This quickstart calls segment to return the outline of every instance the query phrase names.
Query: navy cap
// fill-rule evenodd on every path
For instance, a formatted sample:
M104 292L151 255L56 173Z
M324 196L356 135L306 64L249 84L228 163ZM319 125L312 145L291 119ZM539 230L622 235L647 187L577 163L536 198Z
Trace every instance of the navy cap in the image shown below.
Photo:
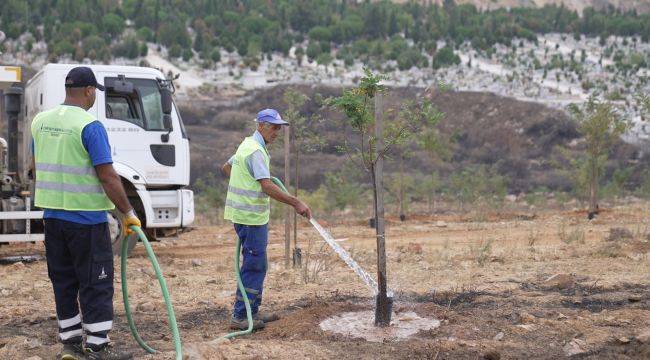
M70 70L67 75L65 81L65 88L76 88L90 86L96 87L99 91L104 91L105 87L97 82L96 78L92 70L89 67L82 66L76 67Z
M255 120L259 123L261 122L265 122L273 124L284 125L288 125L290 124L282 119L278 111L273 109L264 109L258 113Z

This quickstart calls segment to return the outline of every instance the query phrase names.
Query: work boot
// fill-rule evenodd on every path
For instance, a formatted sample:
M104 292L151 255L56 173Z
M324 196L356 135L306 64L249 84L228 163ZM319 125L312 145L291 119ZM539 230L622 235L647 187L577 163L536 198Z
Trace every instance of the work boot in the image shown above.
M128 360L132 359L133 355L128 352L123 352L119 351L110 345L106 345L98 350L94 350L88 347L85 348L86 354L86 358L90 360Z
M235 317L231 318L230 328L236 330L247 330L248 328L248 321L245 317L244 319L239 319ZM264 321L256 319L253 319L253 330L263 329L265 326Z
M256 320L260 320L264 322L265 323L276 321L280 319L279 315L277 313L269 312L259 312L255 314L253 314L253 319Z
M62 350L60 354L60 360L82 360L86 359L84 351L81 343L65 343Z

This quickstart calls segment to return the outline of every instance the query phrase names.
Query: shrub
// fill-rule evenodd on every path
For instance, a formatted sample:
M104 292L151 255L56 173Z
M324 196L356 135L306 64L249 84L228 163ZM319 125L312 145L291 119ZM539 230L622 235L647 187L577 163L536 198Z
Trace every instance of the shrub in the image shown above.
M168 54L170 58L177 58L181 56L181 51L182 51L181 47L177 44L173 44L169 49Z
M113 13L107 13L102 19L102 26L105 32L109 34L110 36L114 37L121 34L124 29L125 25L124 19L118 15Z
M456 65L460 63L460 58L453 52L453 48L447 45L436 52L432 62L432 65L434 69L445 67L452 65Z
M209 55L211 60L215 62L215 63L220 61L221 59L221 54L219 49L217 48L215 48L211 50L210 55Z
M154 36L153 32L150 28L146 27L142 27L137 30L136 35L140 40L148 42L153 41Z
M183 50L182 54L182 58L184 61L188 61L193 58L193 53L191 49L188 48L188 49Z
M57 42L53 47L51 52L56 55L61 55L68 54L72 55L75 51L75 48L73 44L69 41L64 39Z
M140 53L139 45L135 37L130 36L126 38L121 42L115 45L113 49L114 55L121 57L125 57L131 59L138 57Z

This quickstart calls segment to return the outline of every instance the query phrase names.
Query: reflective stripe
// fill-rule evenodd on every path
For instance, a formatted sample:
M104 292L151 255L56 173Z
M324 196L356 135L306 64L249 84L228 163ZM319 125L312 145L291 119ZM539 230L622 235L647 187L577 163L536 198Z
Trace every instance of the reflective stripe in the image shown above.
M258 191L241 189L233 186L229 185L228 190L230 192L238 195L245 196L251 198L267 198L269 197L266 193Z
M53 172L66 173L76 175L96 175L95 169L92 167L83 167L64 165L44 163L36 163L36 170L43 171Z
M108 337L105 338L93 336L87 336L86 342L87 344L100 345L110 342Z
M91 332L97 332L109 330L112 328L113 322L114 321L106 321L102 322L89 324L83 324L83 328L88 331Z
M78 336L82 336L82 334L83 334L81 329L75 329L77 330L73 330L65 332L59 333L59 336L61 340L67 340L74 337Z
M257 295L258 293L259 295L259 290L257 290L249 288L245 288L245 291L248 293Z
M81 323L81 318L80 314L79 314L75 316L75 317L63 320L58 320L58 324L60 328L64 329L78 324Z
M61 183L49 181L36 181L36 188L39 189L61 191L76 193L94 193L103 194L104 191L101 185L89 184L71 184Z
M228 199L225 205L234 208L234 209L248 211L262 214L269 210L267 205L254 205L244 204L232 201L233 200Z

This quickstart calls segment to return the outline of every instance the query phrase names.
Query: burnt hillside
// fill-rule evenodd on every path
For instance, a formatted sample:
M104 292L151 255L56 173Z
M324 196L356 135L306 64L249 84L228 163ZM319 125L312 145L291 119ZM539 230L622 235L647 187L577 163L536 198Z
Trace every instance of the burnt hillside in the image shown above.
M437 170L443 178L453 172L479 165L484 165L507 179L509 192L529 191L543 186L553 190L570 190L571 158L577 157L582 144L575 126L565 112L534 103L520 101L488 93L468 92L446 92L429 95L432 102L447 115L440 125L441 133L456 140L451 149L451 160L444 162L431 158L427 153L416 149L407 162L406 168L413 172L427 173ZM253 92L232 101L206 102L185 102L180 104L185 122L192 141L192 177L193 181L209 172L214 172L232 154L242 138L253 132L255 112L266 107L273 107L282 112L287 107L282 101L283 92L289 87L285 85ZM341 89L327 87L297 86L299 90L313 99L304 105L303 112L307 114L317 114L323 119L315 127L327 144L318 152L301 155L301 184L310 189L318 187L324 174L341 168L348 158L335 149L347 139L353 140L350 129L345 125L340 114L320 106L315 99L338 95ZM608 173L620 166L631 166L635 152L633 148L621 142L615 149L608 166ZM424 96L422 88L393 88L386 99L386 108L398 106L400 102ZM271 147L274 175L282 175L283 163L282 139ZM385 167L389 173L396 170L396 162L390 159Z

